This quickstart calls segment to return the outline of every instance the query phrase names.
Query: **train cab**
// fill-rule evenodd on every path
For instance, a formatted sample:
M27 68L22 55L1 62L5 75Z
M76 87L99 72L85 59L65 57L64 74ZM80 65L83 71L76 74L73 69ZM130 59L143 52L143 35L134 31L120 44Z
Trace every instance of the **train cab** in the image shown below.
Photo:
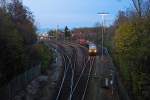
M88 49L89 55L90 56L96 56L97 54L97 48L95 44L94 43L90 43L89 46L89 51Z

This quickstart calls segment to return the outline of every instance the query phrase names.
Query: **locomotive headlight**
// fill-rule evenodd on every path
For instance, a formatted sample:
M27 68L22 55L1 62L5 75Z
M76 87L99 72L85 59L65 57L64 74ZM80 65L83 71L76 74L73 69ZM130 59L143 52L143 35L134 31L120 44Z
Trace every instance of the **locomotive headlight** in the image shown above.
M92 52L91 48L90 50L89 48L89 52Z
M94 52L96 53L97 51L95 48Z

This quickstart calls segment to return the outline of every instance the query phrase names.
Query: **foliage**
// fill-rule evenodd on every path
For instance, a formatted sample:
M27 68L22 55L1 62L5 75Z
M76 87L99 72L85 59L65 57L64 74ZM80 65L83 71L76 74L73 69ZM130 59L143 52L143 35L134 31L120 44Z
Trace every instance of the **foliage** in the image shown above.
M61 30L49 30L47 34L50 36L55 37L53 38L58 38L59 36L59 32L60 34Z
M48 47L42 44L37 44L32 47L33 48L31 52L32 55L30 56L34 59L36 59L34 63L37 62L35 63L40 62L41 62L42 68L42 72L45 72L47 68L48 68L51 61L52 61L53 57L53 55L51 49L50 51Z
M7 9L8 7L8 13L11 17L13 22L16 26L16 27L23 37L24 41L25 44L28 45L35 43L36 39L36 33L35 35L36 28L34 24L34 20L32 14L28 9L27 7L23 6L22 2L21 2L18 0L12 0L12 3L9 3Z
M71 37L71 34L69 28L66 26L64 30L65 37L67 38Z
M0 56L0 86L9 82L12 78L21 73L32 67L35 63L32 62L36 60L36 58L32 58L31 55L30 50L31 52L33 48L32 47L36 42L36 32L35 34L36 29L34 23L33 17L30 11L25 7L22 4L19 0L12 0L8 2L9 1L0 1L1 4L3 2L3 4L4 5L0 6Z
M117 27L116 33L114 38L115 48L114 48L116 53L115 55L117 58L117 63L119 64L121 73L122 73L123 77L127 84L126 84L129 89L133 91L132 92L137 100L141 100L142 97L144 99L142 100L146 100L146 98L149 98L145 95L143 95L144 86L141 84L150 83L150 81L146 80L144 80L147 76L149 73L150 62L149 64L150 56L150 50L149 52L150 44L150 24L150 19L146 17L139 17L131 16L127 18L132 20L126 22L120 23L118 29ZM148 92L150 90L144 90Z
M20 73L24 68L24 63L25 59L24 54L24 49L22 37L17 30L15 26L10 19L10 18L6 13L1 10L0 11L0 56L1 54L0 61L0 72L1 76L0 79L3 75L3 77L1 81L4 81L8 79L12 76L17 74L16 72Z
M123 80L124 84L128 91L132 100L148 100L150 97L150 90L149 86L150 82L149 76L150 76L150 50L149 51L150 45L150 1L148 0L132 0L132 1L134 5L135 9L129 9L125 12L123 11L119 11L118 14L117 18L114 23L108 30L110 33L114 33L110 36L112 39L111 52L114 59L113 59L120 72L121 77ZM108 45L107 41L104 42Z
M55 38L56 30L49 30L48 33L49 36L54 36Z

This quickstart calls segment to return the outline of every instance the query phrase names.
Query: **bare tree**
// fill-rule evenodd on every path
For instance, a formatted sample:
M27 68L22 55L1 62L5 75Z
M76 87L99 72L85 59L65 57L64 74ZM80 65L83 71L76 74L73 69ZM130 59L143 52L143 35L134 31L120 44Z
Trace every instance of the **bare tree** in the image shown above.
M6 6L6 0L0 0L0 7L5 8Z
M145 0L130 0L132 1L135 8L139 17L141 17L142 13L142 2Z
M145 14L143 15L149 18L150 18L150 0L147 0L147 1L143 3L143 8L142 8L144 12L143 14Z

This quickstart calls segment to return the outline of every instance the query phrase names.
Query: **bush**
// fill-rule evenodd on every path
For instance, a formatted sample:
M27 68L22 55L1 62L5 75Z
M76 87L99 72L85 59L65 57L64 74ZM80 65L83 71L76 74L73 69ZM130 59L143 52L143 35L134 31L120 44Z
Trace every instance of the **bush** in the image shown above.
M121 72L123 75L124 80L127 82L128 86L129 87L133 87L129 89L131 89L136 99L137 100L142 100L139 98L143 98L143 100L146 100L142 97L146 97L142 95L142 90L146 87L141 84L150 83L150 81L148 80L143 80L149 73L149 68L150 52L149 48L150 48L149 42L150 44L150 28L148 19L134 19L129 22L124 23L119 26L116 33L115 38L115 51L117 52L116 55L118 57L118 61L117 61L120 65ZM145 90L148 91L150 90Z
M32 60L33 59L34 59L33 63L41 63L42 68L42 72L45 72L46 70L49 66L49 65L51 62L53 58L53 55L51 50L49 50L49 48L43 44L37 44L32 47L33 49L31 53Z

